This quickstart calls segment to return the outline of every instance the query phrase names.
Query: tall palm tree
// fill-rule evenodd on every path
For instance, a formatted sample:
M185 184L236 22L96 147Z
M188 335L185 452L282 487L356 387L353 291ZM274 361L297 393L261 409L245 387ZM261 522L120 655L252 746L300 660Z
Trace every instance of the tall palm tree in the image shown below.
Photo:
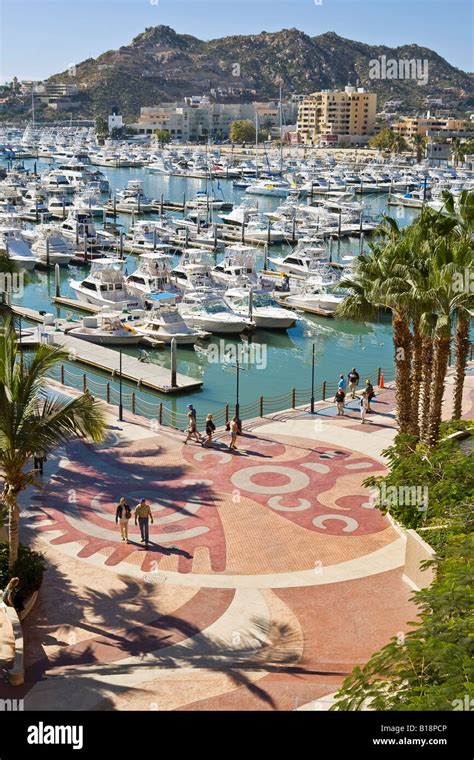
M427 139L424 135L416 134L413 138L412 142L414 148L416 152L416 163L420 163L422 159L425 147L426 147Z
M474 269L474 253L472 241L474 236L474 193L463 189L457 203L451 193L447 192L443 193L444 205L443 212L451 227L451 233L459 243L454 248L457 267L456 272L458 284L467 292L471 292L471 276ZM470 349L470 323L471 311L474 306L473 299L465 299L455 311L455 335L454 340L455 362L455 374L454 399L452 419L460 419L462 412L462 400L465 375Z
M412 348L412 339L405 297L409 291L404 275L403 267L400 261L401 244L403 236L394 220L386 218L383 233L386 239L378 243L371 244L368 254L359 257L353 272L350 277L341 281L341 287L349 288L350 294L340 306L337 313L342 317L363 320L373 318L383 308L389 309L392 314L393 339L395 351L396 379L396 397L400 432L410 432L411 418L410 372Z
M459 164L459 160L463 161L465 154L465 147L461 142L459 138L454 138L451 144L451 154L454 161L454 165L457 167Z
M7 317L3 322L0 338L0 470L4 483L1 498L8 510L9 568L12 573L18 555L19 535L19 519L18 494L30 484L35 484L35 471L28 468L28 463L36 453L46 454L76 436L86 437L98 442L103 439L105 427L104 414L99 404L87 394L75 398L48 388L45 376L59 362L67 360L67 353L59 348L41 345L30 358L19 361L15 330L11 317Z

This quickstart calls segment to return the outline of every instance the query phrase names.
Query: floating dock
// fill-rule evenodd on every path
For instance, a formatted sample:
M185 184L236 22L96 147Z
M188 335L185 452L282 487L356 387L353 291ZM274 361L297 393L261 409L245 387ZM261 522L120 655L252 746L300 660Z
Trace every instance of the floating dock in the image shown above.
M185 391L196 390L202 386L203 382L176 372L176 386L171 386L171 370L165 369L156 364L141 362L136 358L122 352L122 378L160 393L175 393ZM62 347L69 352L70 360L89 366L97 370L107 372L113 376L118 377L120 368L120 352L99 344L94 344L67 334L59 330L51 329L46 333L51 344ZM14 313L27 320L43 324L43 315L32 309L26 307L12 306ZM30 335L23 345L32 344ZM64 325L65 320L59 320L60 325Z

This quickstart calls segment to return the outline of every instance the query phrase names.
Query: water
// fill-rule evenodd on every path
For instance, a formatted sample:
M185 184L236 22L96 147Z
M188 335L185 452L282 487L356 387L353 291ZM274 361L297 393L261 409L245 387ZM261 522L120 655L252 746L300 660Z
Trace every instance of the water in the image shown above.
M363 379L370 376L375 381L378 366L393 376L393 347L389 317L382 317L377 323L364 323L302 314L300 322L286 332L256 330L251 341L262 346L259 363L247 366L240 374L240 402L244 407L260 397L274 397L289 393L292 388L307 389L311 387L312 352L315 344L315 385L318 390L324 379L333 386L341 372L345 375L355 365ZM125 392L136 391L140 411L148 411L151 417L156 416L156 405L162 399L166 408L184 413L186 404L192 400L202 414L220 409L228 402L232 411L236 396L236 370L221 363L211 363L192 348L178 348L178 372L203 381L202 389L194 392L172 396L149 393L124 384ZM147 196L157 198L162 194L170 200L192 199L197 191L206 187L206 180L154 175L143 169L107 169L107 173L113 192L122 187L131 179L141 179ZM13 301L37 310L46 310L64 318L68 310L52 305L50 299L54 294L54 272L34 272L30 274L22 297ZM373 217L386 212L396 217L401 227L409 224L418 213L410 209L386 207L387 195L362 196ZM72 384L81 384L83 371L94 382L104 384L101 389L92 383L91 390L102 396L109 377L77 364L67 368L78 378L68 377ZM85 269L72 266L61 271L61 295L74 298L67 280L83 277ZM231 181L220 180L220 186L226 199L238 204L246 193L233 187ZM170 351L168 347L163 350L149 349L150 361L166 368L170 368ZM334 261L351 250L358 252L359 241L341 241L340 248L334 240ZM281 203L281 199L252 197L263 211L275 208ZM127 259L127 270L130 274L136 267L137 258L130 255ZM130 216L118 216L117 221L127 230L131 222ZM138 348L126 348L127 353L137 356ZM37 160L38 170L51 163ZM210 343L219 344L220 336L213 336ZM225 337L225 345L235 344L234 340ZM25 166L33 166L34 160L25 161ZM214 182L214 195L221 195ZM282 249L273 245L272 253ZM116 392L112 391L112 400L117 400ZM263 264L263 250L258 261ZM280 408L290 405L284 402Z

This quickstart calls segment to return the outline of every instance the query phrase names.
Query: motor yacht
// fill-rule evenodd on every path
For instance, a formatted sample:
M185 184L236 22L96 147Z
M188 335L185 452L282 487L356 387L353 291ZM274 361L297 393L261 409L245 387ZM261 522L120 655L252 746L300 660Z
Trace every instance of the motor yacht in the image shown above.
M89 274L82 280L70 280L69 284L79 301L97 305L103 307L128 309L141 307L141 298L130 296L126 286L124 269L126 262L119 259L100 258L92 261Z
M286 329L292 327L296 322L298 318L296 314L280 307L272 296L267 291L255 290L248 288L233 288L226 291L224 295L224 300L231 309L236 313L249 318L258 328L271 329Z
M137 333L151 340L162 341L169 345L174 338L179 345L193 345L199 340L208 337L208 333L188 326L179 312L176 303L176 294L169 292L164 292L151 296L152 308L143 318L140 322L133 322Z
M237 314L231 310L222 297L216 295L204 294L198 291L194 291L185 294L178 307L179 312L188 326L206 331L215 334L239 334L245 330L255 328L255 323L247 317Z
M110 313L100 313L97 315L84 317L81 324L71 329L67 329L67 334L72 336L95 344L108 345L119 345L127 346L136 345L142 340L142 336L132 327L121 321L120 312L112 312Z

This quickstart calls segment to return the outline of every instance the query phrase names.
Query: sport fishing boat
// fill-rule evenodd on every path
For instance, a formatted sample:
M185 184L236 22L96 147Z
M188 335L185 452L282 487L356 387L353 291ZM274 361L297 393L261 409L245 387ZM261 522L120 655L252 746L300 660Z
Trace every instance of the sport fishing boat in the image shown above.
M140 255L138 268L131 274L126 276L125 280L127 291L132 296L143 298L168 290L170 285L170 274L172 267L172 256L167 255L157 252L148 252Z
M254 290L250 288L233 288L226 291L224 295L224 300L231 309L233 311L243 316L247 316L257 327L268 329L286 329L292 327L296 322L298 318L296 314L280 307L272 296L266 291Z
M188 326L212 333L223 334L239 334L245 330L254 328L256 324L247 317L237 314L231 310L222 297L196 291L185 294L178 308L181 315Z
M151 296L152 308L143 318L140 322L134 322L134 326L138 334L152 340L161 341L170 344L172 339L176 339L177 344L184 345L193 345L197 341L208 337L208 333L188 326L179 312L176 303L176 294L167 291Z
M79 281L70 279L69 284L79 301L115 309L141 308L141 298L131 298L126 287L124 269L126 262L119 259L103 258L92 261L90 271L86 278Z
M20 271L23 270L30 271L36 266L41 263L39 258L33 254L29 245L22 237L22 231L17 227L5 225L0 225L0 250L5 251L8 255L10 261L14 263Z

